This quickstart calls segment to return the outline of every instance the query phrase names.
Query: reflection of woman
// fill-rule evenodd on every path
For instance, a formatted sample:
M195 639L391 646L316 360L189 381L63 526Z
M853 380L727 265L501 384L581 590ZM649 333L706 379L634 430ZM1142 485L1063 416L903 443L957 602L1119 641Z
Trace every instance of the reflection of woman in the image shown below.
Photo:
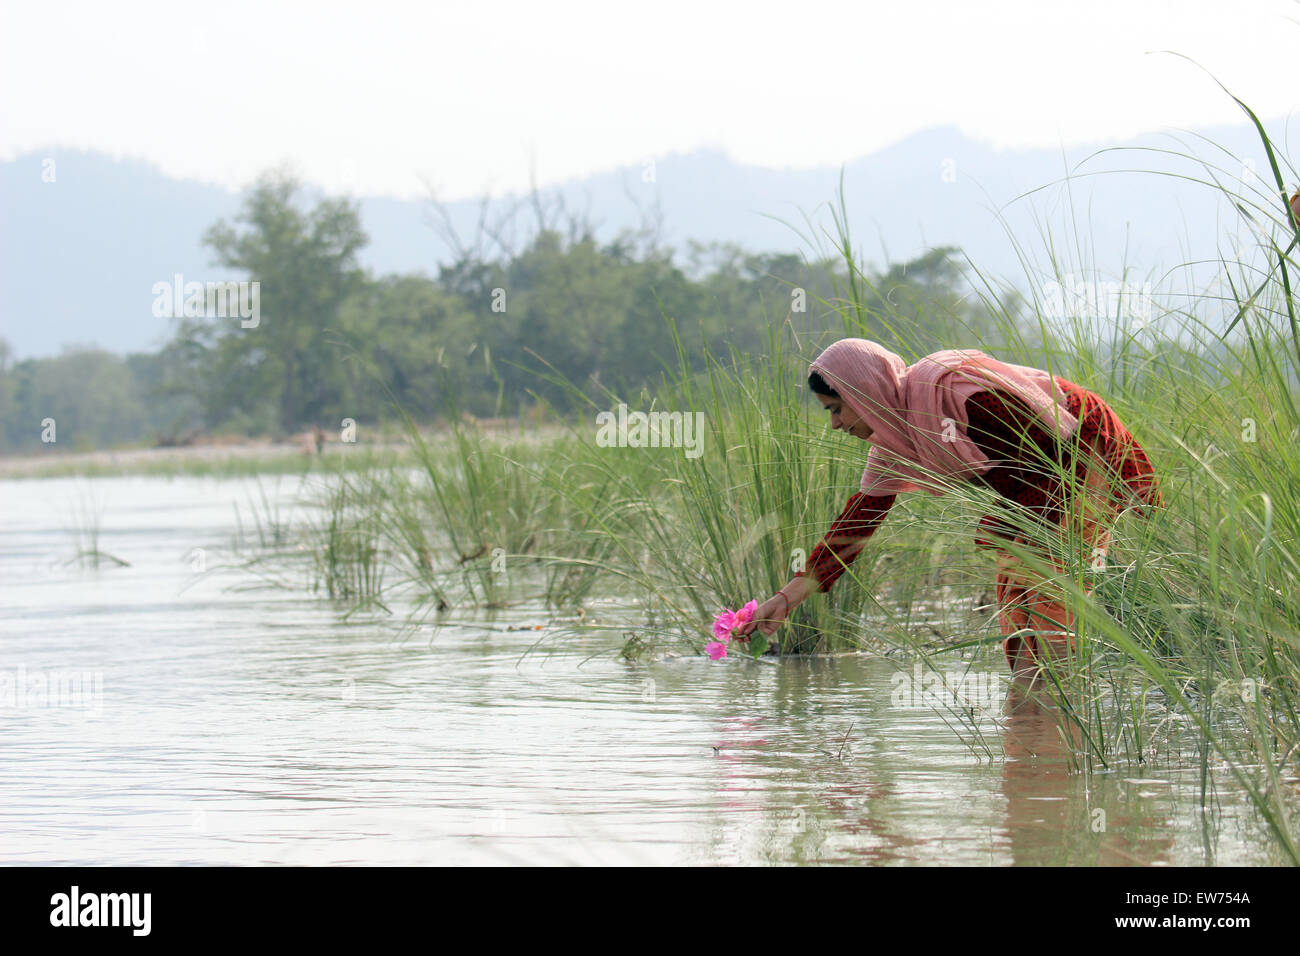
M1175 840L1168 834L1168 818L1144 816L1117 799L1114 784L1072 772L1068 758L1082 743L1082 731L1071 721L1063 721L1058 709L1042 700L1041 695L1012 683L1004 700L1002 730L1004 756L1001 792L1005 799L1005 834L1013 865L1144 864L1167 862Z
M885 516L899 493L924 489L941 496L950 480L974 481L998 493L1001 508L1012 507L1058 536L1071 524L1087 549L1087 560L1105 552L1114 518L1125 506L1163 505L1151 464L1137 442L1099 395L1041 370L1002 362L976 350L945 350L928 355L909 367L895 353L868 339L844 339L830 345L810 366L809 386L831 415L832 427L872 443L861 485L810 557L809 567L756 609L754 620L736 632L745 639L757 628L769 635L814 589L827 592ZM997 552L999 620L1009 666L1019 675L1036 669L1044 653L1058 655L1070 649L1073 620L1062 594L989 539L998 538L1029 544L1029 538L999 515L982 517L976 545ZM1076 483L1073 495L1061 477L1072 465Z
M1002 735L1005 761L1002 765L1002 792L1005 798L1005 832L1010 844L1013 864L1024 865L1046 862L1081 862L1070 851L1072 844L1087 845L1090 831L1086 799L1080 799L1086 791L1079 777L1071 774L1066 754L1077 750L1080 740L1079 728L1071 723L1059 725L1056 711L1033 694L1012 683L1004 700Z

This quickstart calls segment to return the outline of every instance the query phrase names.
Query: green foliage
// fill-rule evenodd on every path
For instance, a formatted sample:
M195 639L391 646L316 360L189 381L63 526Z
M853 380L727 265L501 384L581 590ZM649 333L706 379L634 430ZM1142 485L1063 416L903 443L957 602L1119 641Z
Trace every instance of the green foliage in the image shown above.
M160 361L156 356L134 355L124 358L99 349L73 346L55 358L26 360L12 364L0 359L0 448L30 450L41 447L42 421L51 417L55 422L57 447L87 450L128 443L166 432L172 416L184 413L185 404L166 406L154 402L150 385L159 373Z
M189 376L210 428L241 414L254 421L264 420L259 411L273 408L276 427L291 432L310 423L355 416L355 384L339 347L348 343L348 331L339 321L346 300L364 288L367 279L356 263L356 255L367 242L354 201L323 199L310 212L299 208L300 184L283 174L264 175L251 191L235 224L219 222L203 237L221 266L239 271L260 284L260 316L256 326L246 328L231 318L204 317L183 319L173 344L184 351Z
M310 205L301 184L283 173L268 173L252 189L234 223L217 222L204 237L218 265L259 286L259 322L246 329L237 318L178 317L173 338L156 354L120 358L86 349L58 358L13 363L0 351L0 448L26 448L38 443L40 419L52 415L87 449L132 442L172 444L206 433L283 436L317 424L333 431L345 417L373 427L401 424L395 406L425 425L461 412L481 417L515 416L547 409L566 414L579 409L570 385L633 396L653 386L661 369L677 364L680 337L688 375L707 375L706 355L763 352L773 321L783 322L796 338L820 334L842 316L845 286L856 288L854 327L885 342L898 340L901 328L922 352L947 345L955 330L974 328L982 319L954 249L938 249L877 274L858 264L850 277L834 249L809 262L794 254L754 254L730 243L689 243L683 256L627 232L602 246L587 229L541 228L522 245L494 257L472 250L440 268L437 278L419 275L368 277L355 260L366 241L355 203L324 198Z
M1122 515L1106 563L1094 567L1076 539L1055 546L1063 571L1023 554L1065 594L1078 626L1077 656L1048 672L1046 685L1077 771L1198 764L1207 805L1211 763L1228 768L1250 796L1283 852L1300 861L1288 800L1300 761L1300 460L1295 356L1300 355L1289 276L1296 268L1284 188L1273 234L1266 238L1267 282L1246 267L1230 298L1175 299L1138 328L1117 316L1070 316L1062 327L1014 293L981 284L977 314L947 253L875 274L861 263L846 231L840 237L841 262L819 259L805 265L802 281L819 310L815 320L790 311L788 288L764 287L762 300L775 305L748 349L734 343L746 331L711 323L693 293L742 304L762 280L740 251L715 248L711 273L686 279L680 314L659 299L668 344L642 338L647 384L606 374L612 339L595 339L575 356L544 363L538 396L568 414L569 432L528 448L495 444L468 428L438 451L422 446L423 475L413 484L369 495L373 506L426 537L444 558L422 593L447 604L496 605L508 601L583 602L602 587L638 612L621 651L628 659L673 649L701 653L714 613L769 594L788 579L793 548L811 549L857 483L866 448L829 432L805 384L806 362L831 338L850 334L877 339L907 357L958 344L1054 372L1103 394L1154 461L1168 507L1146 519ZM1001 669L996 610L988 602L995 569L969 542L976 518L990 503L973 485L939 499L906 495L832 591L803 603L775 639L781 653L865 647L925 660L990 656L984 665ZM509 263L547 261L546 279L506 268L482 281L518 281L516 318L553 337L566 281L600 258L549 240ZM704 415L704 454L688 458L681 448L604 447L592 417L618 405ZM483 548L505 541L512 568L524 554L550 571L545 578L494 579ZM953 713L954 727L991 755L972 718ZM585 633L611 626L594 615L573 628ZM591 336L587 304L578 304L576 326ZM1056 260L1057 278L1086 270ZM1233 338L1207 332L1236 321Z

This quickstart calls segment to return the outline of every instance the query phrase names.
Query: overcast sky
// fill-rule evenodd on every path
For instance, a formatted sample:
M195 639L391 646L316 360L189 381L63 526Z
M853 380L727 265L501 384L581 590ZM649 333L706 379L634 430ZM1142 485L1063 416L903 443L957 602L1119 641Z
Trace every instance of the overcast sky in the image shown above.
M410 197L427 195L422 176L447 200L525 187L533 169L541 185L700 147L721 148L739 161L773 167L837 166L931 126L950 125L998 147L1074 145L1155 130L1239 123L1241 111L1198 66L1163 51L1175 51L1197 61L1291 139L1283 146L1294 157L1300 134L1300 4L1297 0L948 2L916 0L781 3L604 2L310 3L3 3L0 45L0 159L59 144L151 160L171 174L238 187L270 165L288 162L307 178L331 190Z

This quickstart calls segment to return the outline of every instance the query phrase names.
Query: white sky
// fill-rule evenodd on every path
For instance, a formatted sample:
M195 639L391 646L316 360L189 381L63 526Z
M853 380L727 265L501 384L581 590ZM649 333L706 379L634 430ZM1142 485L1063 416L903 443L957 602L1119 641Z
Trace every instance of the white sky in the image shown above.
M1242 122L1238 107L1195 65L1159 50L1174 50L1198 61L1265 118L1290 118L1300 96L1300 4L1297 0L944 2L920 0L775 3L641 2L532 2L388 3L25 3L3 0L0 45L0 159L57 144L152 160L169 174L240 186L269 166L288 161L305 177L331 190L410 197L427 195L422 175L448 200L527 186L532 164L541 185L700 147L722 148L739 161L773 167L838 166L928 127L950 125L999 147L1072 145L1156 130Z

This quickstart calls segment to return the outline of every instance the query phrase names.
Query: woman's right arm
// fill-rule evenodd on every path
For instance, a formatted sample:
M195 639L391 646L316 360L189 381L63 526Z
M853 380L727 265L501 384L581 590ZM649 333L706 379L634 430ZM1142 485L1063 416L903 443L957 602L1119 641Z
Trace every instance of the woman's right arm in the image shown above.
M840 515L809 557L807 570L796 574L796 578L812 579L807 590L828 591L861 550L886 516L896 498L894 494L875 496L859 492L851 497Z
M767 635L772 634L793 609L815 590L826 592L853 561L887 514L897 495L892 494L875 496L859 492L851 496L844 509L809 557L808 568L799 572L779 591L756 609L753 621L734 632L744 640L757 628Z

